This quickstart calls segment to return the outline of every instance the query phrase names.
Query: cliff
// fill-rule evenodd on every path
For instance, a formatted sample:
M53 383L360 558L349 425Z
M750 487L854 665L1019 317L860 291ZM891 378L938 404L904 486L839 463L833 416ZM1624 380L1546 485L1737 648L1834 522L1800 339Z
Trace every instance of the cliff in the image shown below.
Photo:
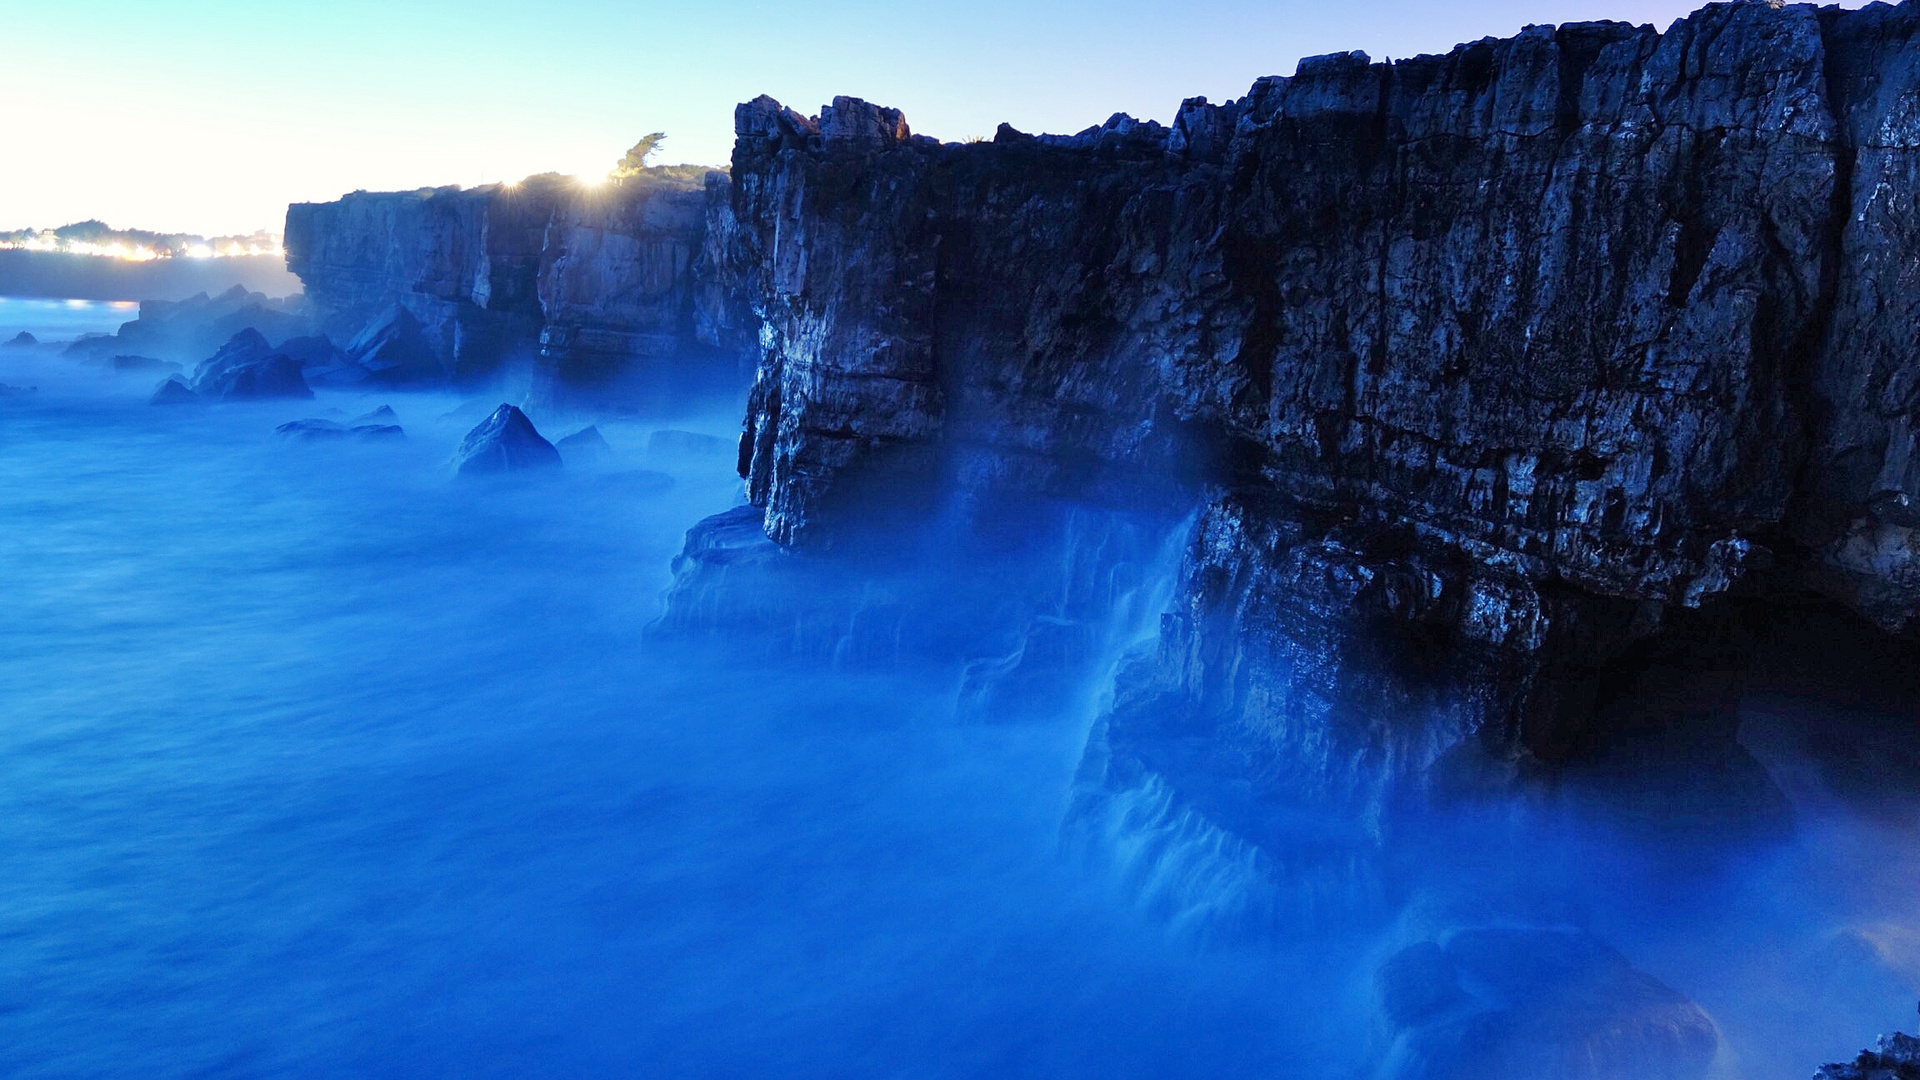
M1554 762L1653 755L1756 782L1733 739L1733 709L1759 640L1794 630L1796 610L1838 604L1863 638L1905 635L1920 606L1915 510L1914 220L1920 4L1847 11L1747 2L1711 5L1663 32L1614 22L1545 27L1386 65L1356 53L1316 58L1224 105L1186 101L1170 129L1122 116L1075 136L1029 136L1004 127L989 144L944 144L912 134L900 113L843 97L811 119L763 97L737 110L731 270L765 327L741 457L771 537L804 548L858 533L867 506L916 507L938 491L1043 493L1115 501L1191 497L1203 507L1158 649L1126 670L1098 752L1109 791L1157 777L1244 833L1275 799L1354 809L1373 822L1401 793L1502 780Z
M709 216L727 217L725 175L681 167L654 170L615 186L583 187L560 175L532 177L518 184L387 193L356 192L332 203L290 205L286 230L289 268L301 278L323 328L358 362L379 351L387 360L369 365L403 381L475 383L518 361L533 367L535 398L542 403L644 404L665 379L678 389L688 370L722 381L737 375L737 342L722 310L701 321L702 281L694 270L708 244Z

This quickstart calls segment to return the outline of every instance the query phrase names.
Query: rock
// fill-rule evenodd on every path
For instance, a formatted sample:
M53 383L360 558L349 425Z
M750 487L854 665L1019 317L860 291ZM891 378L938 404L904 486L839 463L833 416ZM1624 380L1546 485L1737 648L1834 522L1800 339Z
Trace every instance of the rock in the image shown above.
M339 423L325 419L309 418L281 424L275 430L275 434L284 440L294 442L319 442L343 440L348 436L348 429Z
M310 398L314 395L302 377L300 365L296 360L274 350L256 330L248 329L237 334L212 357L202 363L196 370L192 389L204 397L221 400L236 400L286 397Z
M353 419L351 423L355 425L363 425L367 424L384 425L395 423L398 419L397 413L389 406L383 404L375 409Z
M1250 787L1249 832L1305 803L1381 827L1396 799L1633 758L1635 733L1762 813L1778 796L1734 736L1753 640L1792 599L1814 591L1898 636L1920 630L1920 368L1904 330L1920 317L1919 226L1901 209L1914 194L1920 5L1837 7L1711 4L1664 31L1621 23L1570 23L1386 64L1351 52L1310 59L1226 104L1184 103L1171 130L1123 117L1065 139L1003 131L990 144L930 145L867 104L837 101L816 126L767 98L736 111L732 229L724 268L766 320L742 448L749 495L775 542L800 549L838 544L885 509L988 505L1035 493L1146 507L1203 504L1156 650L1125 667L1111 718L1088 751L1099 785L1167 775L1177 800Z
M176 363L143 356L122 355L113 357L111 362L114 369L121 372L181 371L181 365Z
M8 347L29 347L39 344L37 339L32 333L22 330L3 344Z
M122 325L114 335L89 335L69 346L68 354L107 363L113 355L129 354L172 357L208 355L241 331L252 330L273 341L288 338L310 331L299 296L278 300L236 286L215 298L202 293L181 301L141 301L139 318Z
M1484 1077L1554 1077L1560 1080L1677 1080L1706 1077L1719 1044L1712 1019L1681 995L1633 967L1615 951L1590 936L1574 931L1515 928L1476 928L1410 946L1386 961L1375 978L1382 1008L1397 1035L1383 1075L1428 1080L1477 1080Z
M1902 1033L1880 1036L1876 1051L1864 1051L1851 1063L1825 1065L1816 1072L1814 1080L1920 1080L1920 1040Z
M164 405L200 404L205 400L185 383L179 376L171 376L158 384L149 400L149 404Z
M535 358L532 400L654 407L718 387L743 387L757 328L744 294L728 287L718 269L730 256L730 188L725 173L689 167L654 168L615 187L585 193L564 177L533 177L515 186L352 194L332 203L290 206L286 234L289 268L301 277L323 328L384 382L469 382L486 377L514 358Z
M458 474L468 475L561 467L561 456L518 408L508 404L502 404L488 417L466 435L454 457L453 463Z
M311 385L327 387L352 387L367 382L371 377L371 372L351 359L325 335L309 335L288 339L275 350L292 358L301 365L303 378Z
M377 424L367 425L355 425L349 429L350 436L356 440L366 442L404 441L406 436L402 426Z
M447 375L435 350L427 340L421 323L405 308L394 305L372 322L346 346L345 355L352 364L365 371L369 379L388 385L439 382Z
M581 461L603 459L611 454L611 449L598 430L596 426L589 426L559 440L555 445L564 459Z
M732 453L737 449L736 441L710 435L675 429L659 429L650 435L648 443L649 454L707 454Z

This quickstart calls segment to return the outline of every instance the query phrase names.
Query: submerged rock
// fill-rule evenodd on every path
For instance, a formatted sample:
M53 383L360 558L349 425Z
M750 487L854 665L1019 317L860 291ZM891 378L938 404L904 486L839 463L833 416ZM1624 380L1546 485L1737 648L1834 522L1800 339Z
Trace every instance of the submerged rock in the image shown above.
M325 419L309 418L281 424L275 430L275 434L284 440L299 442L334 441L346 438L349 429L339 423Z
M561 455L537 430L520 409L510 404L501 404L493 413L465 436L453 459L456 472L461 475L468 475L561 467Z
M555 445L564 459L581 461L603 459L611 454L611 448L595 426L591 425L559 440Z
M396 423L398 419L397 413L389 406L383 404L377 408L353 419L351 423L355 425L370 424L382 425Z
M321 418L308 418L279 425L274 432L284 440L302 442L321 442L346 440L369 442L405 440L404 430L396 425L347 425Z
M37 345L38 341L36 337L27 331L21 331L12 338L7 340L4 344L9 347L24 347Z
M0 397L13 396L19 396L36 392L38 387L21 387L0 383Z
M149 404L161 405L200 404L205 400L198 394L179 376L172 376L159 383L149 399Z

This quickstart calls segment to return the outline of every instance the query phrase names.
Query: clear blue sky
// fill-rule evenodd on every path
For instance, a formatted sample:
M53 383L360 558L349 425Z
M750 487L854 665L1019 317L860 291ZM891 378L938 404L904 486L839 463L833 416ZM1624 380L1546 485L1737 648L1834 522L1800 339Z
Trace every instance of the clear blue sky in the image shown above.
M1260 75L1291 73L1299 56L1362 48L1377 58L1443 51L1460 41L1513 33L1525 24L1608 18L1666 25L1696 5L1686 0L1486 0L1458 5L1389 0L1226 0L1152 4L1135 0L940 0L924 3L865 0L679 0L675 2L448 0L0 0L0 230L98 217L116 226L215 233L279 229L287 201L330 199L346 191L492 182L547 170L602 174L638 136L656 128L670 133L661 161L724 164L730 151L732 105L765 92L809 114L838 93L901 107L915 130L949 140L990 134L1003 119L1026 131L1075 131L1121 110L1166 121L1184 96L1237 97Z

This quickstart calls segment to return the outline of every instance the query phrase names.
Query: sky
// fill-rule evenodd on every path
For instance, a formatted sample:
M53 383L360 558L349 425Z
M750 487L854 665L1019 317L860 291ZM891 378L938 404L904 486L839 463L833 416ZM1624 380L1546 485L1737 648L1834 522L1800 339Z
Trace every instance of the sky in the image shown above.
M732 106L766 92L809 115L840 93L903 109L914 131L949 140L990 135L1002 120L1026 131L1074 132L1119 111L1167 122L1183 97L1237 98L1261 75L1291 74L1299 57L1361 48L1377 59L1444 51L1459 42L1512 34L1525 25L1607 18L1666 26L1696 5L1688 0L1481 0L1465 5L1400 0L1062 0L786 0L678 0L674 4L604 0L174 0L0 0L0 231L98 218L116 227L215 234L279 231L287 202L328 200L350 191L490 183L548 171L600 176L643 134L662 129L670 136L654 162L724 165L730 155Z

